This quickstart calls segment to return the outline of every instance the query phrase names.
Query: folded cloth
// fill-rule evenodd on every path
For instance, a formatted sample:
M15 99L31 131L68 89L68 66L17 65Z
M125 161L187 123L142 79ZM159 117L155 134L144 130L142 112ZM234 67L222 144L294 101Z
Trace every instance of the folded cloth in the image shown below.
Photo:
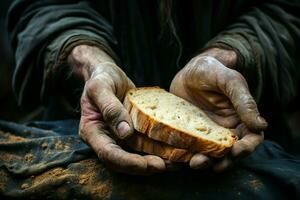
M236 164L231 170L221 174L216 174L210 171L195 171L185 168L180 171L168 172L150 176L132 176L113 172L106 168L93 152L78 136L78 120L64 120L60 121L39 121L22 124L4 121L0 121L0 196L6 198L39 199L43 198L52 199L133 199L244 199L300 199L300 161L288 154L276 143L269 141L264 141L252 155Z

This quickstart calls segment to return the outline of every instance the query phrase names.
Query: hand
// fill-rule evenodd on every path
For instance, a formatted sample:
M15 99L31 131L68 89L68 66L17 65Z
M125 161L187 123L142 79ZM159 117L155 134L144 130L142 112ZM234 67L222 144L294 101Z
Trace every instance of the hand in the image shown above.
M123 106L121 102L129 89L135 87L131 81L119 67L114 62L108 55L98 48L91 46L81 45L74 48L68 57L68 61L74 72L82 77L85 81L84 90L81 99L81 115L79 133L81 137L96 153L101 160L109 167L117 171L132 174L142 174L144 175L162 171L166 169L165 161L156 156L149 155L143 156L127 152L117 145L113 138L120 139L124 139L133 134L133 125L128 112Z
M177 73L170 86L170 92L187 100L204 110L210 118L219 124L230 129L234 129L240 139L234 145L230 153L221 159L213 159L199 153L194 155L190 161L190 167L196 169L202 169L212 165L214 170L218 172L223 171L231 166L234 160L244 157L252 153L255 149L263 140L263 131L267 126L267 122L260 115L255 102L249 91L246 80L240 73L227 67L232 67L236 64L237 56L234 51L219 49L209 49L209 50L193 58L182 70Z

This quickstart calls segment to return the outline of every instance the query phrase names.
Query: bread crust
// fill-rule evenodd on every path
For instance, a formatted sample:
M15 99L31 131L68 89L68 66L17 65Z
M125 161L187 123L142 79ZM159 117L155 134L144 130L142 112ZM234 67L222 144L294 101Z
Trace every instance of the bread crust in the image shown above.
M142 88L138 88L129 90L124 100L124 107L128 110L133 122L134 128L139 132L147 135L148 137L158 141L166 143L177 148L186 149L193 153L202 153L214 157L223 157L232 147L237 138L236 134L232 133L230 137L232 138L228 144L219 143L215 141L196 136L194 134L180 130L169 125L163 123L155 119L151 116L145 113L139 109L137 105L133 102L129 94L137 90L164 90L158 87L146 87Z
M150 154L156 155L164 159L174 162L188 162L191 158L193 155L192 153L185 149L181 149L173 147L172 146L165 143L153 140L149 138L144 134L136 132L133 136L126 140L126 144L136 151L143 152Z

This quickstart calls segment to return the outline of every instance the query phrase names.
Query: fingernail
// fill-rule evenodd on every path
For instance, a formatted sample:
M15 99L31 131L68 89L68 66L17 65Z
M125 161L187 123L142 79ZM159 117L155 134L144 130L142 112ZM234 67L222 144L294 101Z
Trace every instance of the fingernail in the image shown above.
M128 123L124 121L120 122L117 126L117 130L119 137L123 138L127 136L130 130L130 127Z
M267 126L267 122L266 121L263 117L259 116L258 115L257 119L259 123L265 125L263 126Z

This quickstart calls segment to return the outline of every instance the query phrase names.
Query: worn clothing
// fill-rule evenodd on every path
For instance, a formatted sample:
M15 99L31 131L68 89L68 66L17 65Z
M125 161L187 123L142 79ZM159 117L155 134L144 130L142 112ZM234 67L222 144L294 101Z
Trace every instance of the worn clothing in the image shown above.
M208 170L202 172L185 169L180 171L164 173L146 177L133 176L115 173L106 168L86 144L81 141L77 133L78 120L65 120L61 121L33 122L23 125L0 121L0 130L4 131L0 136L0 193L6 197L13 197L37 199L164 199L268 199L276 200L281 199L300 199L300 161L289 155L279 146L273 142L267 140L249 157L236 164L236 166L226 173L220 174L215 174Z
M16 65L13 82L14 90L20 104L33 107L42 103L48 107L51 112L47 114L47 118L58 119L73 117L79 114L79 99L83 85L82 81L70 74L70 70L66 64L66 57L73 46L80 44L87 44L98 45L114 58L137 86L146 86L157 85L168 89L170 82L178 70L190 59L204 48L216 46L233 49L239 54L239 59L236 69L244 75L252 93L258 103L259 109L269 123L269 129L266 133L267 138L280 142L284 147L288 147L292 140L289 134L289 128L286 122L286 112L298 93L300 65L299 58L297 51L300 47L300 8L298 0L290 1L285 0L251 1L244 0L230 1L172 1L170 14L172 21L165 21L163 9L166 1L141 1L137 0L125 1L104 0L98 1L52 0L41 1L20 0L12 4L8 17L8 28L15 55ZM293 110L297 109L293 104Z
M300 58L297 54L300 47L300 9L299 0L266 0L206 1L202 0L180 1L151 1L131 0L125 1L107 0L87 1L65 0L17 0L11 6L8 17L8 28L16 62L13 85L19 104L32 107L42 104L47 108L46 119L67 119L79 117L79 99L84 83L72 74L66 63L66 57L73 47L80 44L89 44L99 46L113 58L137 86L146 86L157 85L167 89L176 72L183 67L186 62L205 48L218 47L232 49L238 53L239 59L235 69L242 73L248 82L250 90L257 102L262 115L266 118L270 125L265 134L266 138L277 142L283 146L285 151L275 143L267 141L249 158L241 162L237 169L221 176L191 173L184 171L182 173L158 175L145 180L132 178L127 179L120 175L112 175L120 179L119 185L127 183L133 188L119 193L126 194L131 191L135 194L141 191L149 191L149 198L164 194L166 198L216 197L235 199L236 195L241 195L243 199L258 197L265 199L280 199L289 195L293 198L299 198L299 161L284 152L290 151L295 141L291 139L290 130L286 120L291 108L295 111L300 108L296 102L299 95ZM17 176L15 166L26 176L19 179L10 179L12 188L31 180L28 176L55 167L63 166L67 170L74 169L73 163L88 158L84 153L86 146L80 142L68 150L55 151L48 157L44 157L38 142L46 140L51 147L56 145L52 142L57 138L64 141L64 131L56 130L57 122L49 122L34 130L38 136L32 143L19 142L11 144L12 154L23 154L31 149L33 154L40 155L37 166L34 162L23 166L21 160L10 170L7 161L2 158L1 170L11 173L13 177ZM22 191L18 187L11 196L31 194L35 189L42 191L39 186L32 188L29 182ZM27 127L18 126L4 123L2 128L10 130L14 134L21 134ZM68 125L63 122L62 129L70 128L70 141L78 139L73 129L77 124ZM65 176L59 183L46 182L56 188L66 189L59 184L70 181ZM248 188L243 181L261 185L260 190ZM10 145L5 142L0 147L6 153ZM203 185L205 179L210 182L207 187ZM16 144L21 151L14 149ZM169 6L171 12L165 12ZM69 191L75 191L70 185ZM154 186L157 193L151 191ZM33 127L37 124L28 124ZM49 128L50 132L43 130Z

